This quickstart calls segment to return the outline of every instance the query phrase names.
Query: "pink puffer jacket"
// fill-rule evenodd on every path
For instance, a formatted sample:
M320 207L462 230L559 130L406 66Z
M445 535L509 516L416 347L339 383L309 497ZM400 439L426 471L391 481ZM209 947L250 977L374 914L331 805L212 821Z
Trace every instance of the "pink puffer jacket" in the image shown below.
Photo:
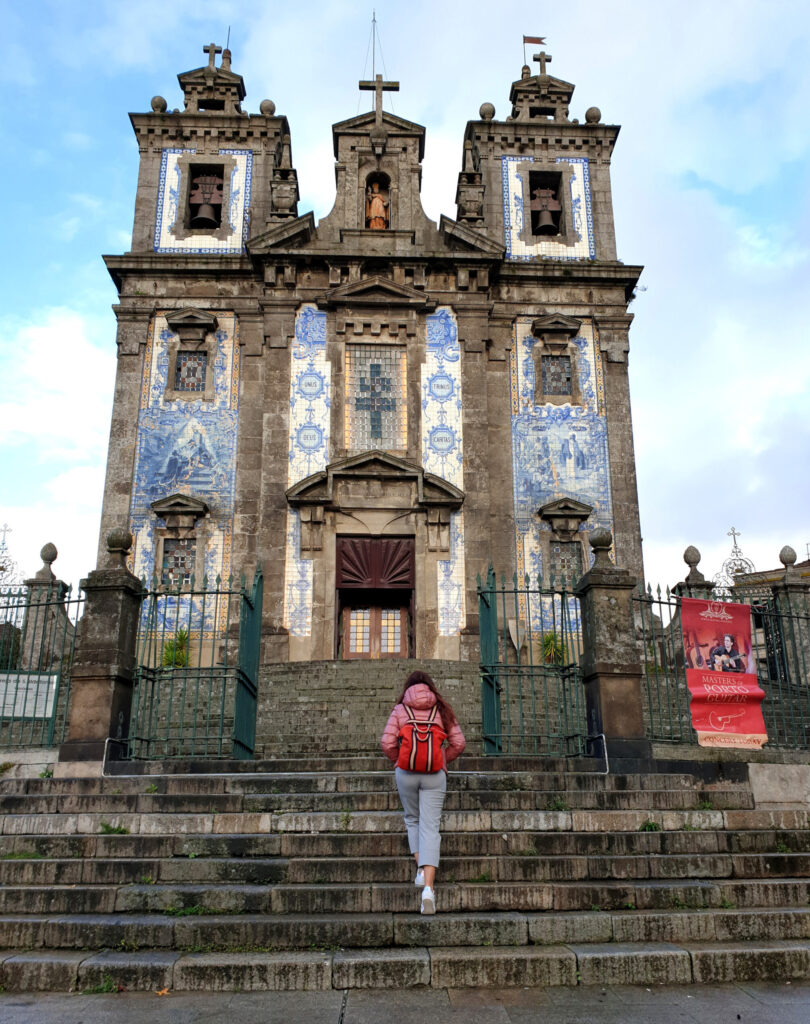
M402 703L395 706L389 718L381 738L382 751L394 765L398 757L400 741L399 734L401 728L409 720L404 705L407 704L412 710L415 718L419 721L425 721L429 718L430 712L436 703L436 696L426 684L419 683L409 687L406 691ZM460 726L455 721L448 731L438 712L435 720L444 731L448 732L447 747L443 749L444 759L444 768L464 751L466 742Z

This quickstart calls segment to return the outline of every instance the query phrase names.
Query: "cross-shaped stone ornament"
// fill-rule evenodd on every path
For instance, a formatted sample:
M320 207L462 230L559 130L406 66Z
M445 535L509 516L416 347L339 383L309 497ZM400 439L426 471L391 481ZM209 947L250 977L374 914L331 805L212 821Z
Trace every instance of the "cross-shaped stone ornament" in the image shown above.
M375 122L378 126L382 124L382 95L383 91L399 91L399 81L383 81L382 75L377 74L374 81L359 81L359 87L361 91L373 91L376 93L375 102Z
M2 534L2 541L0 541L0 548L5 548L6 544L6 539L7 533L12 532L12 529L5 522L0 530L0 534Z
M540 67L540 75L546 75L546 64L552 62L552 57L544 52L539 52L541 53L533 55L533 61L539 63Z
M215 56L222 53L222 47L221 47L213 43L203 47L203 52L207 53L209 58L208 68L215 69Z

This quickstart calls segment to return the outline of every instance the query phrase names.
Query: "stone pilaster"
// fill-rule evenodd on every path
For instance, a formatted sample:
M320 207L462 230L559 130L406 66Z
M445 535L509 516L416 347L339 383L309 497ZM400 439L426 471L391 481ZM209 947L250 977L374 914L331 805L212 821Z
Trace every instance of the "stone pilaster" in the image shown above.
M138 619L142 596L142 583L125 567L125 559L132 544L132 536L124 529L116 529L108 534L106 566L93 571L81 584L86 596L85 610L81 622L80 638L71 676L71 699L66 742L60 747L59 762L102 762L106 739L126 737L129 726ZM115 756L119 747L112 743L110 755Z
M612 758L650 758L651 748L644 729L641 690L642 667L635 636L632 597L637 581L629 572L612 564L608 556L613 538L607 529L594 530L589 540L595 555L595 563L574 588L581 601L583 648L581 665L586 695L587 723L590 736L604 734L608 756Z

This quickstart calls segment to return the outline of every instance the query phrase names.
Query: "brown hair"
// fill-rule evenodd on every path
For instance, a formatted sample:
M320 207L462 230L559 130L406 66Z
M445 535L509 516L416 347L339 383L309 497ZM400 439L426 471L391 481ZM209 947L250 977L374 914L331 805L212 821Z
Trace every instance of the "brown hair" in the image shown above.
M427 673L417 669L407 677L401 693L396 703L403 705L405 694L410 686L420 684L426 685L436 697L436 702L445 730L449 732L450 728L457 723L457 718L450 704L442 697L433 680Z

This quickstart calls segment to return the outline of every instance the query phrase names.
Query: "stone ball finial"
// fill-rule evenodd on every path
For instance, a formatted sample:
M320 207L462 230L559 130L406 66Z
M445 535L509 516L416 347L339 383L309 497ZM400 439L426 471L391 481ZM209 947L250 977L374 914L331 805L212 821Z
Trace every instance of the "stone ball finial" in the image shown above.
M701 560L701 553L695 546L689 545L685 550L683 554L683 561L689 566L690 570L694 570Z
M57 547L53 543L49 542L43 546L40 552L40 556L44 564L49 568L56 559L58 555Z
M523 65L521 71L521 79L523 80L527 79L531 77L531 68L527 65Z
M110 560L117 566L123 567L125 562L126 557L132 547L133 539L132 535L126 527L118 527L111 530L108 534L106 540L107 548L111 557Z
M482 120L489 121L493 120L495 113L495 108L493 104L489 102L485 102L480 106L479 113Z
M781 550L779 554L779 558L782 564L787 569L793 566L797 560L797 553L791 546L785 545Z
M276 110L276 105L271 99L263 99L260 104L260 112L262 115L270 117L274 115Z
M609 552L613 542L611 531L603 527L598 527L589 534L589 543L594 552L594 568L606 568L611 566Z
M154 113L165 113L167 109L167 103L166 99L159 95L154 95L151 101L151 108Z
M598 124L601 120L601 110L595 106L586 109L585 118L587 124Z

